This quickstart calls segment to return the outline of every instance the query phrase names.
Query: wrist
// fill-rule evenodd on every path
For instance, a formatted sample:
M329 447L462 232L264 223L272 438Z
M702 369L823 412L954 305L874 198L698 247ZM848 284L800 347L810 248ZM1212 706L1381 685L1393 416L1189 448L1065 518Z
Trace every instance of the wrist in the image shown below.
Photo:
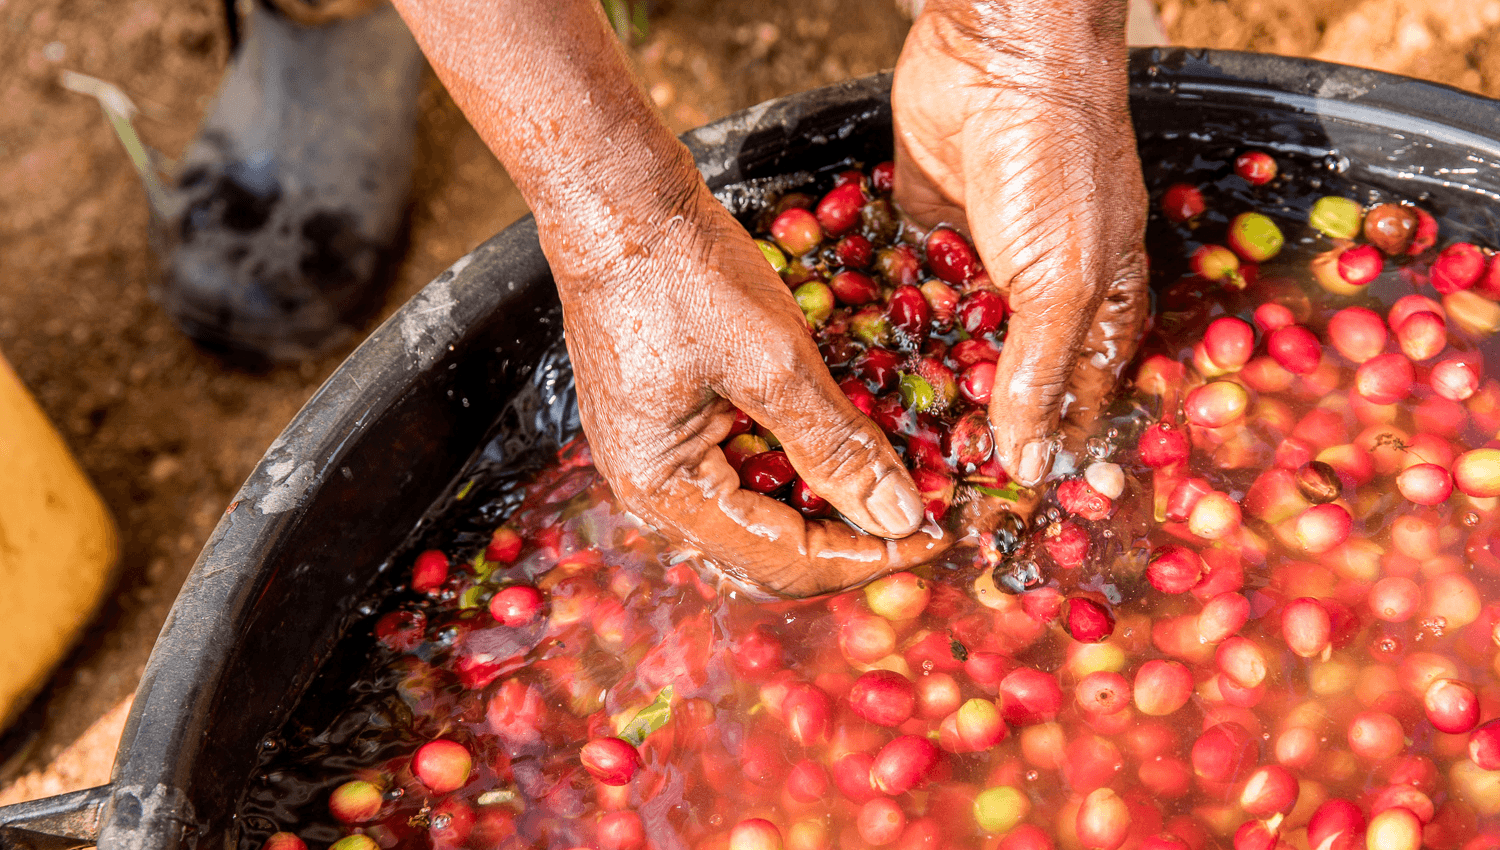
M611 144L598 145L569 165L565 172L548 168L549 174L524 191L536 216L541 242L560 286L579 288L613 285L624 271L657 252L657 245L699 218L704 195L713 201L686 147L665 132L665 139L622 139L616 135Z
M968 65L987 82L1016 88L1050 92L1063 88L1098 91L1100 87L1123 94L1128 90L1126 33L1126 0L928 0L916 27L927 28L938 47Z

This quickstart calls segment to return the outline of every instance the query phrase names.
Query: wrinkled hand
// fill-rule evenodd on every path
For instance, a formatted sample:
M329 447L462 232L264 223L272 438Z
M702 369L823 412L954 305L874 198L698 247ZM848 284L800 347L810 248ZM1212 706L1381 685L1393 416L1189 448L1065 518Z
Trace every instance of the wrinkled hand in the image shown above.
M576 374L582 418L596 463L624 504L642 518L716 560L736 577L780 594L802 596L837 590L929 559L948 546L935 526L922 529L923 505L907 471L878 428L851 405L828 374L791 294L746 233L693 174L679 191L661 196L666 209L618 214L613 223L543 234L563 302L568 346ZM739 478L718 447L732 425L734 404L777 435L797 471L826 499L869 534L837 521L807 521L793 508L739 487ZM603 227L619 228L599 238Z
M1081 0L1103 11L1104 22L1079 23L1077 15L1017 14L1023 0L988 20L974 9L1008 5L930 1L908 37L896 69L892 97L896 134L896 201L903 211L928 227L945 222L968 231L992 280L1007 297L1014 312L997 369L989 412L1000 461L1009 474L1028 485L1038 483L1050 466L1060 414L1076 438L1093 418L1135 349L1147 306L1143 237L1147 203L1128 110L1122 2L1118 28L1110 19L1109 0Z

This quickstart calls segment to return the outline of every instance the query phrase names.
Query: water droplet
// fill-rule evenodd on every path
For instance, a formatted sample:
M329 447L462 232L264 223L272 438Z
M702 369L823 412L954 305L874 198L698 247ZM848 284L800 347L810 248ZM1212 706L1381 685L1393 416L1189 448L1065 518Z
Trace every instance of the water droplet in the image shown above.
M387 801L396 801L401 799L404 795L404 789L399 787L392 787L384 792L383 798Z
M441 813L431 817L431 828L434 830L441 830L447 828L451 822L452 816L446 813Z
M1465 526L1471 528L1477 526L1480 520L1480 518L1476 512L1466 512L1462 519Z
M1029 781L1036 781L1039 777L1039 772L1035 770L1028 770L1025 774L1025 778Z

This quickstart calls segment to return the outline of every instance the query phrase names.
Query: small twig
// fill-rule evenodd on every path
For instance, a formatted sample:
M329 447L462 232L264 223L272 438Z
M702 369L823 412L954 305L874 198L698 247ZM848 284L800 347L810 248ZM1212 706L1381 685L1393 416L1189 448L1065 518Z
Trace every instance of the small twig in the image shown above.
M115 85L91 76L64 69L61 74L60 84L70 91L96 98L108 122L125 149L128 157L144 183L153 213L164 208L165 190L153 166L151 151L146 147L133 127L132 120L139 111L127 95Z

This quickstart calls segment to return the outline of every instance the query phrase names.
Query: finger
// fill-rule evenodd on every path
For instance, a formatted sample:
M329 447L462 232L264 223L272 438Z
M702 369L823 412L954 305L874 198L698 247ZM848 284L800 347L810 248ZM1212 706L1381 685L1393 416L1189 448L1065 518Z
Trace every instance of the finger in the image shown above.
M729 405L720 403L688 423L684 439L666 453L621 458L630 472L615 469L614 455L605 446L595 454L601 469L614 483L618 498L633 512L672 537L699 550L729 576L780 595L805 597L855 586L887 572L914 567L943 553L953 541L933 524L897 541L867 535L839 521L807 521L789 506L740 488L738 476L716 444L728 431Z
M899 210L922 226L929 228L942 224L957 227L968 236L968 229L961 198L954 198L944 193L940 187L946 185L962 185L962 181L954 180L950 174L940 172L946 160L917 147L918 143L915 139L908 141L909 132L898 128L895 140L893 191L892 199Z
M1005 471L1025 486L1039 484L1050 465L1055 446L1052 438L1078 351L1097 307L1076 273L1065 280L1042 286L1043 292L1009 320L1007 335L996 369L989 414L996 441L996 453Z
M941 554L952 543L935 524L896 541L869 536L838 521L807 521L791 507L739 487L738 477L718 448L713 446L697 463L681 465L650 501L647 518L681 537L735 578L784 596L803 597L836 591L860 584L891 571L914 567Z
M881 430L849 402L826 370L810 337L799 330L787 335L768 334L758 345L736 351L732 373L736 380L717 389L778 437L793 466L811 488L864 531L892 539L912 534L922 525L924 510L920 495L909 473Z
M1108 402L1127 363L1134 357L1149 307L1145 253L1143 249L1124 258L1095 314L1083 346L1078 355L1069 384L1070 399L1063 420L1064 441L1078 446L1088 435L1088 430Z

